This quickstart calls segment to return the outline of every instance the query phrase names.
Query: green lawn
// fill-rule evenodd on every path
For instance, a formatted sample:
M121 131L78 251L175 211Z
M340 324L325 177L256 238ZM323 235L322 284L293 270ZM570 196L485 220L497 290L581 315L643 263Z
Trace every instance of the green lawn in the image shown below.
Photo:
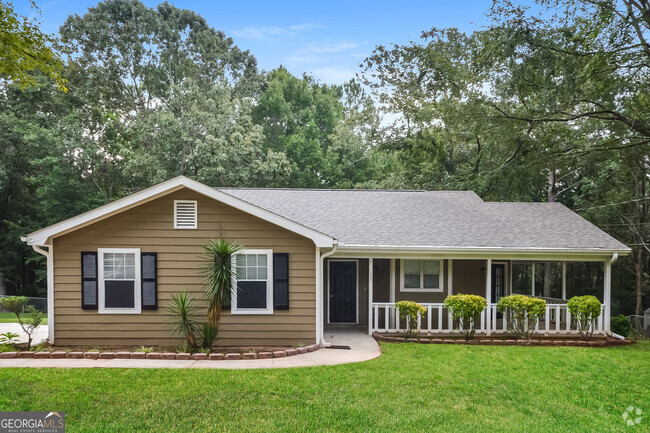
M382 344L384 354L378 359L363 363L326 367L273 370L236 370L0 369L0 409L13 411L39 410L66 411L67 432L177 431L355 431L580 432L613 431L629 432L650 430L650 343L642 343L635 346L611 348L454 346L448 345ZM639 426L626 427L621 414L630 405L641 407L646 415Z
M18 323L18 321L16 317L13 313L1 312L0 313L0 323ZM42 325L47 325L48 321L47 317L45 317L42 322ZM29 315L27 314L21 314L21 317L28 319Z

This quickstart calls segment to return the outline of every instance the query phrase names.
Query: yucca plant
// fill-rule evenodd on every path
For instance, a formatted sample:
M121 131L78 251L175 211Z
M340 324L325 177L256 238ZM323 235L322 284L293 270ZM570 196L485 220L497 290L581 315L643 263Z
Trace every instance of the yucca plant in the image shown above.
M166 309L172 316L168 323L172 334L182 335L185 337L187 347L196 348L196 334L200 328L200 324L198 320L200 316L196 311L193 297L185 292L179 292L172 296L170 305Z
M233 267L232 256L242 250L242 246L234 242L223 239L218 239L209 242L203 246L205 263L202 270L206 281L206 296L208 303L208 323L217 330L222 312L223 305L228 305L231 301L231 296L233 277Z
M201 328L202 341L201 348L206 349L210 349L212 346L215 339L216 339L219 332L219 326L215 327L209 323L204 323Z

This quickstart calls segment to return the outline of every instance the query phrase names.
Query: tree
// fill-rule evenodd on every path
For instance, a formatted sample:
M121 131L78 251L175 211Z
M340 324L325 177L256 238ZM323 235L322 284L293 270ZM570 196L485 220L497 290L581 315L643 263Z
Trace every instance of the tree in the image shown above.
M38 329L44 317L43 313L37 310L32 306L28 304L28 298L22 296L0 297L0 307L15 315L20 326L26 334L28 339L26 349L29 350ZM26 312L29 316L27 320L23 316Z
M230 305L232 290L237 290L237 287L232 286L234 276L233 271L233 256L243 248L243 247L234 242L223 239L218 240L209 242L203 247L204 253L205 264L203 268L203 274L206 280L206 298L208 301L208 324L217 330L219 323L223 305Z
M38 71L50 77L60 90L66 91L67 80L62 76L63 64L58 55L51 47L57 42L54 37L41 32L36 22L16 14L11 1L0 2L0 77L19 84L22 89L28 86L37 84L33 74ZM35 2L31 0L31 7L38 12Z
M284 67L269 72L267 82L253 111L253 121L262 127L264 148L268 151L284 153L289 161L291 173L284 183L275 186L323 188L331 187L352 187L357 183L364 180L369 167L365 159L369 146L368 141L377 135L378 122L372 101L363 91L359 84L353 81L341 86L320 84L306 74L301 78L294 77Z

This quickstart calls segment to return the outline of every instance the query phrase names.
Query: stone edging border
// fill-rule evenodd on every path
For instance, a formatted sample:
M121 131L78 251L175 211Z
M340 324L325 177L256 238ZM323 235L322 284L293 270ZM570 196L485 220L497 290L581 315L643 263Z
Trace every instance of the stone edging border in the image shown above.
M440 338L428 337L410 338L390 336L386 336L376 333L372 336L378 341L401 343L439 344L476 345L525 345L525 341L512 339L478 339L467 341L463 339L449 338ZM564 346L597 347L620 346L635 344L634 342L629 340L607 339L591 340L587 341L583 340L557 339L531 339L529 346Z
M319 349L319 344L313 344L302 347L275 351L240 353L193 353L153 352L130 352L126 351L112 352L90 352L72 351L68 352L60 351L43 351L35 352L31 351L15 352L0 352L0 359L11 359L15 358L36 359L146 359L179 360L246 360L280 358L313 352Z

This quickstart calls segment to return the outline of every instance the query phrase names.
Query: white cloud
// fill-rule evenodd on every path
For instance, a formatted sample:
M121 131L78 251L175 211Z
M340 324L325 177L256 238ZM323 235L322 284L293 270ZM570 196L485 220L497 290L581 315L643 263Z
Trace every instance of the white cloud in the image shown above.
M307 50L316 53L336 53L350 49L358 47L358 44L349 42L323 42L325 43L313 44L308 44L306 47Z
M317 29L324 28L323 26L311 23L305 23L286 26L249 26L231 31L232 34L236 37L261 41L268 41L278 36L295 36L301 33L311 31Z
M331 84L342 84L348 81L356 76L357 70L346 69L329 66L330 67L318 68L312 70L312 75L316 78L326 83Z
M306 55L299 54L288 56L283 58L283 61L289 64L307 64L322 63L326 61L323 57L312 54L304 54Z

